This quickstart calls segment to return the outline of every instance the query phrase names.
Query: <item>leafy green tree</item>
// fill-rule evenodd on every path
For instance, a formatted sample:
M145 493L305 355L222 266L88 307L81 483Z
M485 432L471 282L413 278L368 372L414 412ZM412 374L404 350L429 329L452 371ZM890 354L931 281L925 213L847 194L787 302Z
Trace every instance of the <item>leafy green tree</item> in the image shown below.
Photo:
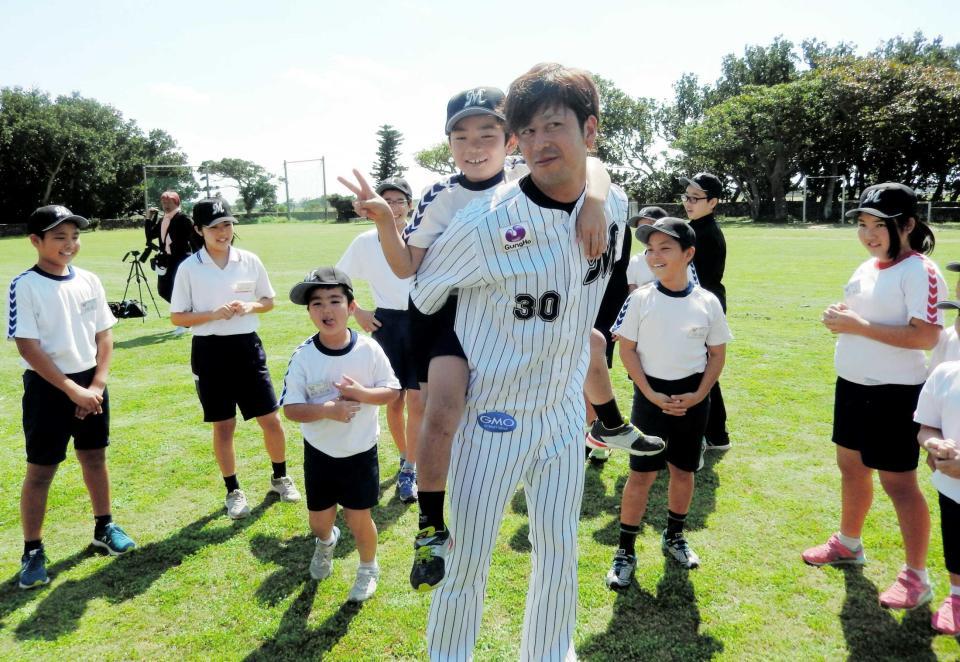
M448 142L443 141L415 153L414 158L415 162L421 167L427 170L441 175L454 174L459 171L453 159Z
M402 134L389 124L383 124L377 132L378 140L377 160L373 164L372 176L377 183L393 176L401 176L407 170L399 162L400 155L399 148L403 141Z
M255 207L259 205L266 209L276 206L276 187L274 175L266 171L262 166L250 161L234 158L225 158L218 161L207 160L200 165L200 171L233 180L237 185L238 193L246 214L251 213Z
M928 40L921 31L916 31L909 40L905 40L900 36L890 39L873 51L870 55L875 58L908 65L917 64L950 68L960 71L960 44L949 46L944 46L942 36L938 36L932 40Z

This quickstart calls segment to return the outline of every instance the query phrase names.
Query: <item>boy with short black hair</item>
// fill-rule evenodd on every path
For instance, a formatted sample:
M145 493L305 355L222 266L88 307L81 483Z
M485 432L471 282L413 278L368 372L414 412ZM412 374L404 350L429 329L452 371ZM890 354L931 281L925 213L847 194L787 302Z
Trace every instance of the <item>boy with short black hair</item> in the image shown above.
M690 225L680 219L667 217L637 229L637 238L647 246L645 258L656 280L631 293L612 332L620 338L620 357L634 385L632 423L667 440L666 450L654 456L630 458L631 472L624 487L621 506L619 547L605 581L611 590L628 587L636 566L635 542L646 507L649 490L661 468L669 468L667 527L660 538L663 552L688 569L699 567L699 559L683 537L683 528L693 495L695 473L701 460L701 442L710 407L710 390L721 374L725 356L725 345L732 337L719 301L713 294L689 281L688 267L695 254L696 235Z
M727 311L726 293L722 280L724 274L726 257L726 245L724 236L716 220L714 213L724 190L721 180L712 173L702 172L689 177L681 177L680 182L686 187L681 199L690 225L696 234L697 242L693 265L700 285L718 298L725 315ZM711 407L705 434L705 450L727 451L731 446L726 424L726 411L719 382L711 390Z
M94 274L70 265L80 249L79 231L89 226L88 220L57 204L37 208L27 221L30 242L38 252L37 264L17 277L11 282L7 338L15 341L24 366L23 426L26 439L27 473L22 487L20 508L25 543L19 580L19 588L26 589L49 583L41 534L49 488L59 464L65 459L67 445L71 437L92 504L95 521L93 544L113 555L125 554L137 545L112 519L106 453L109 442L109 398L106 386L113 346L111 327L117 322L109 309L102 284Z
M348 328L347 321L355 306L351 279L344 272L333 267L321 267L311 272L290 290L290 301L305 306L318 332L299 345L290 359L280 400L285 416L290 420L299 422L304 439L304 474L310 527L317 540L310 566L311 578L322 580L331 575L334 549L340 537L339 528L334 525L338 503L343 509L344 517L354 537L360 561L355 583L348 596L349 601L363 602L376 591L379 569L376 558L377 530L370 511L379 501L379 472L377 446L379 433L378 406L388 404L399 396L400 386L380 345Z

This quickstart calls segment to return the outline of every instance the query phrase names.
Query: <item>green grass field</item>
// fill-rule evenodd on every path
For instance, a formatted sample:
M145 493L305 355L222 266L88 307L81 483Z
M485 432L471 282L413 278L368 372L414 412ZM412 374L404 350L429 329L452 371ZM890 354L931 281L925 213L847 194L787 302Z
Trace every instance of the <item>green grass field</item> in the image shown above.
M345 603L358 561L345 526L333 577L319 584L306 574L312 547L304 504L279 504L265 498L270 467L255 423L240 424L237 437L239 476L255 510L249 519L233 522L223 515L223 490L189 372L189 336L174 338L170 324L154 315L145 322L123 319L115 329L110 455L115 517L140 544L136 553L115 560L88 549L92 520L77 461L69 456L53 484L44 537L54 579L47 588L23 592L14 585L22 548L18 503L24 464L19 399L22 391L15 347L8 342L0 363L0 574L0 659L424 659L428 596L412 593L407 583L417 511L395 499L396 453L384 423L381 444L382 500L373 513L380 530L381 583L377 596L359 608ZM928 608L904 615L881 610L876 596L892 581L903 559L894 513L880 489L864 535L870 561L862 570L814 569L800 562L801 549L824 540L837 527L839 478L830 441L833 337L817 322L823 308L840 297L843 283L865 256L852 228L761 227L745 224L725 227L729 250L726 279L734 335L723 380L734 445L728 454L712 457L698 478L688 535L704 566L687 574L664 560L657 542L666 517L664 480L656 483L638 545L637 582L624 593L611 593L602 583L617 539L619 492L627 475L627 458L620 453L601 469L588 467L580 530L580 596L576 641L579 656L590 660L798 659L956 659L959 643L930 631ZM335 261L352 237L368 225L281 224L238 227L239 245L260 254L279 293L276 310L262 318L261 332L278 388L290 353L313 330L305 312L287 301L286 292L310 267ZM519 491L509 507L497 544L476 658L486 660L516 659L529 565L525 502ZM99 274L112 301L121 298L128 268L119 258L142 245L142 232L130 230L86 234L77 264ZM0 280L4 285L35 260L26 238L0 239ZM947 592L936 508L929 566L936 584L935 607ZM935 258L941 265L960 258L960 229L940 228ZM286 422L291 473L302 487L302 453L296 425ZM629 411L630 388L619 363L613 373L622 410ZM922 468L922 486L932 505L936 496ZM370 304L369 290L359 287L360 302Z

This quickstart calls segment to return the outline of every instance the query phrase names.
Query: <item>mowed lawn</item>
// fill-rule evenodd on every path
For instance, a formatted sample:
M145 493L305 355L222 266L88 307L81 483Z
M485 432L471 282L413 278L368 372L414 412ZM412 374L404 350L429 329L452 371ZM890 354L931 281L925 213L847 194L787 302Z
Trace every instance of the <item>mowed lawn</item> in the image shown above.
M396 453L384 423L380 447L382 500L373 514L380 531L381 588L362 608L344 603L359 560L345 526L332 578L318 584L307 577L313 547L304 504L280 504L266 498L270 466L255 422L238 426L239 477L254 508L251 518L235 522L224 517L222 484L211 451L210 428L202 422L189 368L190 336L174 337L168 321L153 314L146 322L122 319L115 329L115 352L110 383L112 444L109 452L115 517L140 544L137 552L116 560L95 554L88 547L93 521L78 465L72 454L62 466L52 488L44 538L53 578L49 587L23 592L14 585L23 546L17 505L24 466L20 406L22 388L14 343L7 343L0 362L0 604L0 659L423 659L429 595L412 593L407 582L417 512L395 498ZM726 278L734 335L723 380L733 439L732 451L711 457L700 475L689 523L689 540L702 558L703 567L687 574L662 557L658 538L666 520L665 483L658 480L638 543L639 564L634 585L620 594L607 590L603 582L617 539L619 494L627 473L627 457L617 453L603 469L588 467L580 530L580 597L576 642L580 657L593 660L673 659L955 659L960 653L957 641L932 635L927 608L905 615L880 609L876 597L894 578L903 558L894 512L879 488L864 536L870 561L862 570L814 569L800 562L801 549L824 540L837 528L839 479L830 442L834 340L818 321L823 307L839 298L847 277L866 256L852 227L777 227L729 224L725 228L729 249ZM277 309L262 318L261 333L278 390L290 352L313 331L303 308L290 304L285 293L310 267L334 263L353 236L370 225L272 224L238 227L238 245L260 254L278 292ZM493 559L477 659L516 659L528 583L529 551L524 496L519 489L506 514ZM129 265L119 258L144 244L141 231L128 230L85 234L78 265L100 274L111 300L121 299ZM26 238L0 239L0 280L5 285L36 259ZM947 590L937 515L934 510L930 564L937 606ZM960 259L960 228L938 228L937 263ZM302 487L302 446L296 425L286 422L291 473ZM629 412L632 391L618 362L613 373L622 411ZM923 467L921 483L931 505L937 502ZM367 286L358 287L360 302L371 303Z

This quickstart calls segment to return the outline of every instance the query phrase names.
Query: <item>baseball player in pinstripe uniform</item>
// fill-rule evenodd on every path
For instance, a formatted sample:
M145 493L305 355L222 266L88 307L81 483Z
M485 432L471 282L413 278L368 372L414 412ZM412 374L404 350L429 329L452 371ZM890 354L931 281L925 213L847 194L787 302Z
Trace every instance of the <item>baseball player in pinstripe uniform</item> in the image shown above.
M532 567L520 651L521 660L558 660L575 658L572 641L577 601L577 529L583 488L582 423L585 412L582 389L589 359L588 339L610 272L621 246L628 200L613 186L606 204L609 246L602 258L588 261L575 237L575 218L583 202L587 150L595 144L599 107L596 89L589 73L552 64L536 66L512 83L505 108L509 128L516 133L531 175L501 186L462 210L426 254L411 296L418 308L428 314L441 308L454 288L460 289L454 325L470 366L466 409L454 442L449 479L452 540L447 578L435 592L428 623L428 652L433 660L471 660L479 628L492 551L505 506L522 482L529 512ZM379 204L374 196L364 196L361 206Z

